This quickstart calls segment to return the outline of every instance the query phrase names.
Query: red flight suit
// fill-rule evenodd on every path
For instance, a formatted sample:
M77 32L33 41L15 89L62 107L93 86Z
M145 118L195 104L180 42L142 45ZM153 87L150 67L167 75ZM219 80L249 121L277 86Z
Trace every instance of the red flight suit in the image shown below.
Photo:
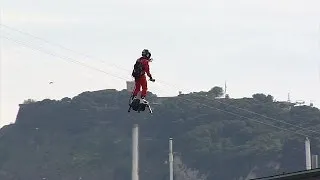
M149 64L149 60L147 58L143 57L142 57L138 59L139 62L140 60L143 66L144 71L142 76L136 79L135 80L135 88L133 94L133 96L137 96L137 95L140 91L142 86L141 98L142 97L146 97L147 91L147 80L145 74L146 73L151 79L152 77L150 73Z

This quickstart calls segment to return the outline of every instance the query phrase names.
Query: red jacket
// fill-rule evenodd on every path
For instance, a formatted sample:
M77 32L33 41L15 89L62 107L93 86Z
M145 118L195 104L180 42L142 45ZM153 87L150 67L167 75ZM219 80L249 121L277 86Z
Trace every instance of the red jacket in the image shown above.
M144 73L142 74L146 73L150 78L152 77L150 71L149 64L149 60L147 58L143 57L142 57L138 59L142 64L144 69Z

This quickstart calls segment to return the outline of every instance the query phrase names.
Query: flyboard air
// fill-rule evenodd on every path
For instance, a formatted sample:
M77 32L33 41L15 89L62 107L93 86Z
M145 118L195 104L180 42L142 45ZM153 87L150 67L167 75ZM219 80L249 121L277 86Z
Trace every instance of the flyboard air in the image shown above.
M128 112L132 111L131 110L131 109L138 112L139 114L141 111L145 111L146 108L148 108L149 112L152 113L153 113L152 109L148 101L144 99L138 98L133 98L133 100L131 95L129 102L129 107Z

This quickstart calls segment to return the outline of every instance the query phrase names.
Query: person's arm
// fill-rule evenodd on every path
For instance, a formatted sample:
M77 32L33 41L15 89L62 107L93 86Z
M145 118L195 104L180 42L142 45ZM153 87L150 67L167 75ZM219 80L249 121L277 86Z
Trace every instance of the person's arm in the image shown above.
M148 61L145 61L145 65L144 63L145 67L145 71L150 78L151 80L152 78L152 76L150 72L150 69Z
M150 72L149 62L147 61L145 61L145 71L149 77L151 81L155 81L152 77L151 73Z

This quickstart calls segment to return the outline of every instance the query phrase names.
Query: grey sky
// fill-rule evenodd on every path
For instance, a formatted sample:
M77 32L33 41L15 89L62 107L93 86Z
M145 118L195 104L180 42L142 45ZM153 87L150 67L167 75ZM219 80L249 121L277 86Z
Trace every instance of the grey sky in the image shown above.
M308 103L312 101L320 107L320 45L320 0L212 0L208 1L164 0L151 1L97 0L86 1L72 0L36 0L32 1L18 0L1 0L1 23L5 25L47 40L49 44L1 25L1 58L2 62L1 73L1 115L0 126L14 121L18 108L18 104L29 98L35 99L72 97L82 92L110 88L121 89L125 88L125 81L60 59L56 56L69 57L131 81L130 73L108 64L115 64L119 67L131 70L133 64L143 48L150 49L154 58L150 68L157 83L149 84L149 90L161 96L176 95L180 89L184 92L207 90L216 85L221 86L227 81L228 91L231 97L248 97L258 92L274 95L277 100L286 100L289 92L293 101L303 99ZM27 48L5 38L24 42L29 46L39 50L56 54L54 56ZM53 45L58 44L78 52L73 53ZM89 55L94 58L86 58L77 53ZM174 84L171 88L165 84ZM51 80L54 84L48 85Z

